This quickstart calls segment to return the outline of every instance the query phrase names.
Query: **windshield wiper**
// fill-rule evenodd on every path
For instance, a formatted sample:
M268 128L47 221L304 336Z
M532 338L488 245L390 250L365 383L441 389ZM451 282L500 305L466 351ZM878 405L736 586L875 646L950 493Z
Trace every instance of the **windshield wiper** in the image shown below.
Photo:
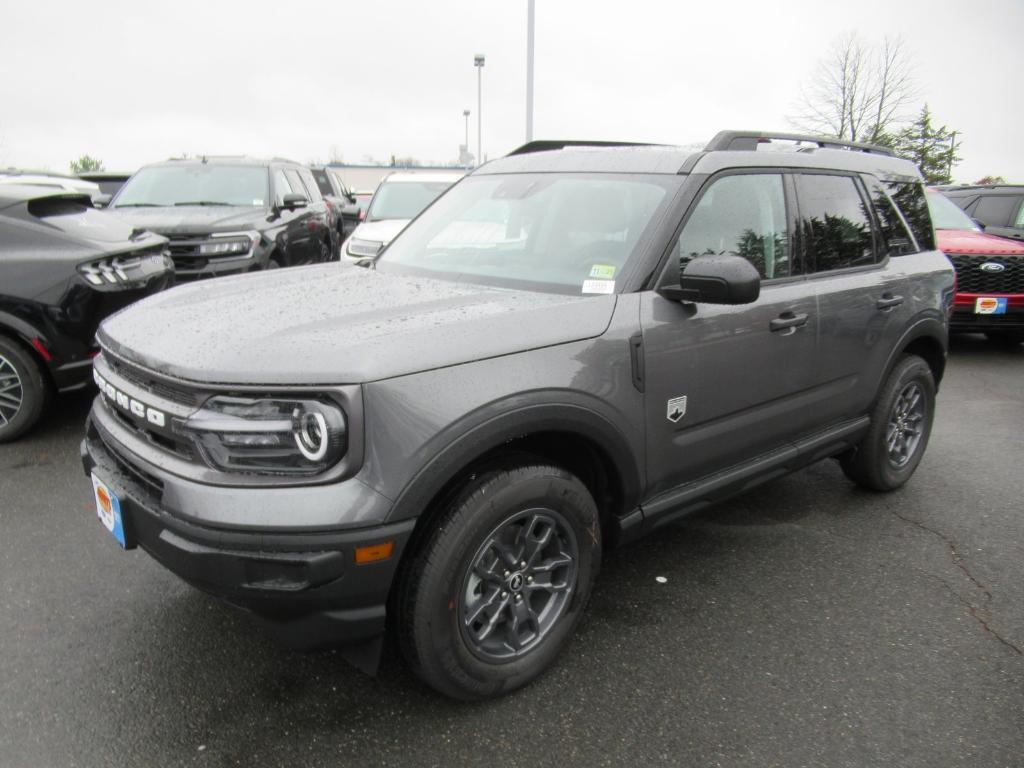
M125 204L120 204L113 207L117 208L147 207L161 207L157 204L147 203L129 203Z
M232 203L217 201L189 201L187 202L179 202L175 203L175 206L230 206Z

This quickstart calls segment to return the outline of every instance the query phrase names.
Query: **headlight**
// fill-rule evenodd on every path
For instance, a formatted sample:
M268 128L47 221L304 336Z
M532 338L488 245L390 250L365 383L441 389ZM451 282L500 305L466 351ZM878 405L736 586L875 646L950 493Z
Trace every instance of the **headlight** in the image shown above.
M253 243L253 239L248 236L242 237L218 238L200 244L199 249L200 255L207 256L219 256L234 255L248 253Z
M77 270L87 282L94 286L123 286L146 280L161 271L165 271L173 266L167 251L163 249L159 251L150 250L139 253L110 257L87 263L78 265Z
M365 240L361 239L351 238L346 242L346 249L349 255L353 257L371 257L376 256L383 246L383 242Z
M322 473L343 458L347 447L346 419L342 409L332 403L311 399L254 399L224 396L217 396L207 401L201 410L187 419L180 429L194 441L201 456L214 469L235 473L286 475L313 475Z

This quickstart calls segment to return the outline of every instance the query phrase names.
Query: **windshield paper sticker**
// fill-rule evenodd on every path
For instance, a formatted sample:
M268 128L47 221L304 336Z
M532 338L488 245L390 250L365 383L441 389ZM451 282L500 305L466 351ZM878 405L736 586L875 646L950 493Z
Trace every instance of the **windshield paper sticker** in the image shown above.
M615 280L602 280L592 279L590 280L585 280L582 285L582 294L611 294L614 292Z
M616 267L612 265L602 265L598 264L592 266L589 276L591 278L606 279L610 279L614 278Z

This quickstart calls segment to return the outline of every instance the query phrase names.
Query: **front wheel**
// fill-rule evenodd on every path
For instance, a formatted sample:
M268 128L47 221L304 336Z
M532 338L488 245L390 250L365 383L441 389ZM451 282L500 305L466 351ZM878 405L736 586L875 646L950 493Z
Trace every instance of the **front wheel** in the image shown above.
M27 351L8 339L0 337L0 443L13 441L30 429L39 419L46 403L48 392L47 381L40 367Z
M405 568L399 585L398 630L403 653L418 676L435 690L460 700L478 700L509 692L530 682L548 667L565 644L582 615L600 566L601 542L597 509L586 487L574 475L554 466L535 464L484 472L468 482L433 528L432 533Z
M871 415L871 426L859 445L839 459L841 466L847 477L863 487L878 491L891 491L903 485L915 471L923 456L929 438L935 411L935 383L931 370L924 360L914 355L906 355L896 365L882 387Z

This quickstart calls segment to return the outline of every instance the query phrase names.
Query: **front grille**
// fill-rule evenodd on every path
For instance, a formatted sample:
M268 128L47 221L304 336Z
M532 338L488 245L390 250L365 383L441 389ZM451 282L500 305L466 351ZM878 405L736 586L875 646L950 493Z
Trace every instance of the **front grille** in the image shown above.
M107 410L120 424L143 439L167 452L175 455L187 461L193 461L197 458L191 443L184 440L168 437L130 418L124 413L110 404L107 400L103 400L103 405Z
M164 486L163 482L158 478L137 466L120 451L113 440L107 439L101 430L96 430L96 435L120 469L138 482L146 489L153 492L158 499L162 497Z
M1024 294L1024 258L1003 256L949 254L949 258L956 270L958 292L984 294ZM980 266L987 263L1001 264L1005 268L1000 272L990 272L983 270Z
M173 402L188 406L198 407L201 398L184 386L156 376L145 370L114 356L108 352L104 352L104 358L111 369L119 376L141 388Z
M200 254L200 246L204 243L208 242L209 238L189 236L187 237L171 237L168 247L176 269L190 271L202 269L209 263L209 258Z

